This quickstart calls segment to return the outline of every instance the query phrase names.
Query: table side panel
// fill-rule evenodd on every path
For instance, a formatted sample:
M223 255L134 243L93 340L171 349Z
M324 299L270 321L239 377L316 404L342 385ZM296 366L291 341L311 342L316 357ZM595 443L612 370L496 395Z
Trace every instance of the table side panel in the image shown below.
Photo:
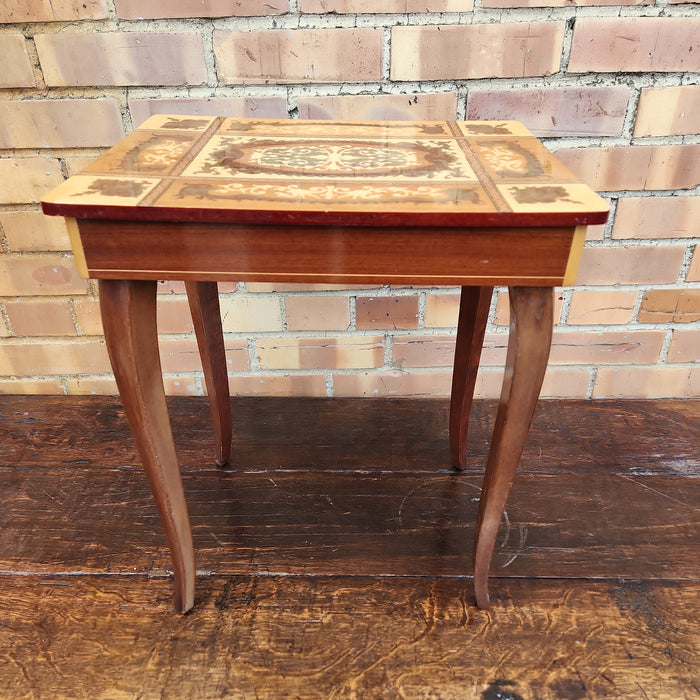
M557 286L563 284L576 227L538 228L322 227L248 225L78 220L80 236L90 277L108 279L187 279L233 281L279 281L307 283L347 283L449 285L491 284L545 286Z

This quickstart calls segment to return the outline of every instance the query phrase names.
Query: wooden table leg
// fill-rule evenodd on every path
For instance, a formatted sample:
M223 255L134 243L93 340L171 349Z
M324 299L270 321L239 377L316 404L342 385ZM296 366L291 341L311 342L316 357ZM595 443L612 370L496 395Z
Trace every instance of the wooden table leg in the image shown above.
M466 286L461 289L460 307L457 333L450 407L449 430L451 456L453 465L461 469L466 467L468 426L475 385L493 290L493 286L470 287Z
M102 318L107 346L122 402L143 463L168 541L174 570L175 584L175 609L184 613L193 606L195 573L193 545L185 498L170 425L162 379L156 327L156 281L99 280L99 289Z
M230 459L232 435L230 398L217 283L209 282L187 281L185 285L201 358L209 401L211 409L216 443L216 452L215 461L218 466L225 466Z
M482 490L477 521L474 550L475 595L478 607L488 609L490 605L488 590L488 574L498 530L510 489L529 429L546 369L551 343L553 320L553 289L546 287L511 287L509 291L511 320L505 375Z

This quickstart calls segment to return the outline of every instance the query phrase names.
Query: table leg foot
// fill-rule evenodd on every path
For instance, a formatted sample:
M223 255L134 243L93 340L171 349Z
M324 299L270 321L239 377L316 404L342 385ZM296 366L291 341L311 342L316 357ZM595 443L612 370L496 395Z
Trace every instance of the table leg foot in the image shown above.
M454 466L461 469L466 467L468 426L475 385L493 290L493 286L470 287L466 286L461 289L460 305L455 354L450 408L449 431L451 458Z
M489 609L488 574L498 530L511 486L533 416L547 364L551 343L553 320L553 289L546 287L511 287L509 291L511 316L508 348L504 381L496 418L492 442L484 478L477 520L474 551L475 594L478 608Z
M106 342L117 384L128 420L154 496L170 549L175 579L175 609L183 613L193 607L195 576L194 555L190 526L182 483L173 440L163 385L156 326L156 281L99 280L100 303Z
M216 445L215 461L218 466L227 465L230 459L232 436L230 397L217 284L213 282L187 281L185 285L198 344L213 421Z

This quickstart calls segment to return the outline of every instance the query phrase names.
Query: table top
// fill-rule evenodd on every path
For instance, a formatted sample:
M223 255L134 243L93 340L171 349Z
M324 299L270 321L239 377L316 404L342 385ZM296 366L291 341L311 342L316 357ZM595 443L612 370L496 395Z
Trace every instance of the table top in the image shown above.
M448 122L355 122L253 119L170 115L155 115L90 165L48 194L41 202L45 213L79 218L154 221L393 226L575 226L605 222L609 205L555 158L521 123L510 121Z

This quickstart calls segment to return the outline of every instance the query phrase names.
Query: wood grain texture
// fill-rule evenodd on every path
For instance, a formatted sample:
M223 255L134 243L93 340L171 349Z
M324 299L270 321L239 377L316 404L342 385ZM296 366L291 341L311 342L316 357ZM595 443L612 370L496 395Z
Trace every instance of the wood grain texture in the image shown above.
M316 472L229 472L213 469L186 473L183 478L192 527L198 575L247 573L472 576L471 557L481 478L471 475ZM671 579L700 577L700 531L700 478L646 476L642 477L518 474L497 540L491 576L513 576ZM166 543L144 474L137 470L64 470L1 468L0 479L3 504L0 514L0 571L20 573L134 573L163 575L172 569Z
M235 454L231 470L340 470L433 472L451 467L447 430L449 402L443 399L402 399L398 398L350 399L251 397L232 398ZM578 400L539 400L521 462L520 472L555 474L700 475L700 401ZM0 395L0 466L35 466L68 468L141 467L119 398L99 396L20 396ZM210 469L211 425L206 397L178 397L167 400L178 454L186 470ZM483 474L497 402L478 400L473 403L469 431L466 474Z
M0 628L0 656L3 660L3 695L20 698L254 698L443 698L447 700L549 700L595 698L646 698L677 700L696 698L700 690L697 673L700 590L696 584L676 583L506 580L493 582L494 611L480 611L470 605L469 582L458 579L407 578L238 576L203 580L195 610L185 617L173 616L169 609L170 587L165 579L75 577L13 578L0 576L0 595L4 602L3 624Z
M100 307L106 343L115 377L125 409L169 544L175 573L175 608L182 613L192 607L194 586L194 565L191 532L164 392L156 326L156 283L124 280L102 280L99 285Z

